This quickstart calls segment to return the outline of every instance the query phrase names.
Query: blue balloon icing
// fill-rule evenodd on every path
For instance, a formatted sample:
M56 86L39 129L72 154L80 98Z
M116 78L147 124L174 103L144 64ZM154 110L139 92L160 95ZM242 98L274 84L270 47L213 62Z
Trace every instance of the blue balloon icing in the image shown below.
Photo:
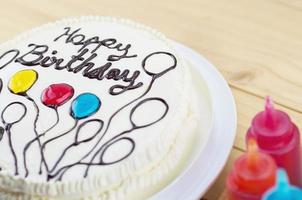
M91 93L82 93L73 100L71 107L71 114L73 118L78 119L82 119L90 116L99 110L101 103L100 99L95 95Z
M287 175L284 169L279 169L277 173L277 181L276 186L272 188L272 189L265 193L262 199L263 200L302 200L302 190L296 187L289 184Z

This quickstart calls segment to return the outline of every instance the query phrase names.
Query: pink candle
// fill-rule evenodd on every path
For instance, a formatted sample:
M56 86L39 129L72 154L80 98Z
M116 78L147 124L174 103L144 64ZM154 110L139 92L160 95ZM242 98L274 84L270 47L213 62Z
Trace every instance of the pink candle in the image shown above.
M274 109L272 101L269 97L266 100L265 110L257 114L252 121L252 124L248 131L247 135L247 139L251 138L255 138L259 146L259 150L270 155L274 158L278 166L284 168L287 172L291 183L297 186L302 187L302 177L300 146L300 135L299 131L294 123L290 119L288 115L284 112L279 110Z

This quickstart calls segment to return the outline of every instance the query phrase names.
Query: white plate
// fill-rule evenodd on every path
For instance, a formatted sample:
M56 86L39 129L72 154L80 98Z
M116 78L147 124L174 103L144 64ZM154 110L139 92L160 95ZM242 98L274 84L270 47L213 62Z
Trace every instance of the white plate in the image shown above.
M209 138L202 151L197 156L193 163L170 184L160 192L154 195L151 199L154 200L188 200L199 199L209 188L213 183L223 168L227 160L233 145L235 139L237 118L235 103L231 91L223 77L209 61L193 50L178 43L173 42L176 48L184 57L190 61L199 73L209 89L210 96L213 107L214 123Z

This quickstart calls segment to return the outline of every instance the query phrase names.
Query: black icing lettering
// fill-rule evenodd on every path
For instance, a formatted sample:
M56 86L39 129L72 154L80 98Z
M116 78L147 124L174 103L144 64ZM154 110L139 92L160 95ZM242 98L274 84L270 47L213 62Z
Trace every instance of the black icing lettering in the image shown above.
M109 62L104 65L94 69L86 71L83 72L83 76L87 77L91 79L94 79L103 80L105 71L109 69L112 65L113 64Z
M110 38L109 39L105 39L101 41L96 42L98 43L98 44L96 48L92 50L92 54L93 53L98 50L101 46L104 46L108 48L112 49L111 45L115 44L117 42L116 39Z
M76 73L77 73L82 70L82 69L86 67L85 71L87 71L92 68L95 64L91 62L90 61L94 59L96 56L97 58L97 54L93 53L95 54L93 54L88 58L84 60L81 64L74 68L73 67L73 72Z
M55 60L55 69L58 70L62 70L66 68L66 65L61 66L61 63L65 60L61 58L59 59L58 59L55 57L51 58L54 60Z
M108 59L106 60L110 61L115 62L113 61L118 61L124 58L130 58L137 57L137 55L127 55L129 50L131 47L131 45L129 44L122 48L121 49L122 45L120 44L118 44L115 48L119 51L123 51L125 52L121 55L112 55L108 56Z
M120 85L116 85L112 86L109 90L109 93L112 95L117 95L121 94L126 91L128 90L132 90L140 87L144 84L141 82L140 82L135 85L134 86L135 82L140 73L139 71L135 71L132 76L133 77L119 77L126 82L129 82L129 84L128 86Z
M115 47L111 45L114 45L117 41L117 40L113 38L108 38L110 39L105 39L101 41L101 44L106 47L111 49L115 49Z
M78 52L82 51L83 49L88 48L89 45L94 44L98 44L99 42L99 38L100 37L96 36L94 37L93 37L84 42L83 46L80 48ZM96 52L95 51L95 49L90 52L92 53Z
M0 70L5 67L9 64L16 59L20 52L20 51L16 49L11 49L13 50L10 50L4 53L0 56L0 61L6 57L7 56L11 56L12 54L12 57L5 63L0 66Z
M107 60L112 62L120 60L124 58L133 58L138 56L135 54L131 55L127 55L129 54L129 50L131 47L130 43L124 46L122 43L117 43L117 40L113 38L102 39L102 40L97 36L96 36L86 39L86 35L78 33L82 29L80 28L77 29L73 31L72 32L70 27L67 27L63 29L66 31L53 40L55 42L62 38L66 37L65 42L66 44L71 43L74 45L78 45L82 47L77 51L80 52L86 48L93 44L96 44L96 46L91 52L91 53L95 53L101 46L107 47L109 49L114 49L123 53L120 55L112 55L108 56Z
M112 62L108 62L98 67L95 67L95 63L92 61L97 57L97 53L90 54L88 58L84 58L85 55L89 53L89 49L86 48L84 49L76 55L72 55L69 61L64 60L66 59L56 57L57 52L58 51L54 50L50 52L53 56L49 56L45 55L48 51L49 47L46 45L29 44L28 47L33 47L33 49L21 56L16 58L14 62L18 62L26 66L34 66L38 65L42 67L49 67L54 66L54 69L59 70L65 69L69 72L77 73L81 71L83 76L92 79L96 79L100 81L105 78L109 80L120 81L120 80L126 83L130 83L128 85L118 84L114 85L108 89L111 95L118 95L123 93L129 90L132 90L141 87L144 83L136 81L140 74L140 71L134 71L131 77L130 73L130 69L126 69L122 71L120 69L114 68L108 69L112 66ZM145 57L142 62L142 67L145 73L150 76L154 79L158 78L176 67L177 61L174 55L170 53L166 52L153 52ZM165 55L174 62L168 68L164 68L161 72L156 73L149 70L146 65L148 60L152 57L160 54ZM127 45L124 48L118 44L114 47L120 50L125 50L124 54L115 58L115 62L123 57L127 57L127 53L131 45ZM20 52L15 50L10 50L2 55L2 57L6 55L11 52L16 52L17 56ZM79 64L75 65L76 61ZM13 60L9 61L12 62Z
M75 34L82 29L80 28L76 29L75 31L71 32L71 28L69 27L65 27L67 28L63 28L67 31L66 32L54 39L54 42L58 41L59 39L65 36L67 37L65 41L65 43L70 43L72 40L72 38L74 35Z
M71 69L72 64L78 61L84 61L84 59L83 55L85 55L88 51L88 49L86 49L82 51L77 55L73 56L71 56L71 60L65 65L60 66L61 64L64 60L65 59L57 59L55 67L55 69L61 70L63 69L67 69L67 71L72 71L72 67Z
M113 68L114 69L110 69L110 71L106 74L106 78L109 79L120 80L116 78L120 76L119 75L121 71L119 69Z
M85 38L86 37L82 34L78 34L72 37L71 38L71 42L75 45L79 45L83 44L83 42Z
M31 44L27 46L30 47L35 47L32 50L25 54L20 57L18 57L15 61L27 66L32 66L39 65L41 60L43 59L43 57L44 53L48 51L48 46L46 45L41 45ZM32 59L27 60L27 56L35 56L35 58L30 58Z
M52 59L48 56L45 57L41 60L40 65L43 67L49 67L53 65L53 64L57 61Z

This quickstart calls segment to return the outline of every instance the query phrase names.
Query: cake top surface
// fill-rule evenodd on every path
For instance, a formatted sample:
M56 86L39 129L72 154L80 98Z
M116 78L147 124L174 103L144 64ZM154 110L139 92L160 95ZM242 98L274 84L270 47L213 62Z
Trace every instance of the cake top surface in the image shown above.
M0 46L0 112L1 116L0 129L0 152L7 157L0 157L1 173L6 173L27 180L38 182L49 182L81 180L85 177L105 176L110 173L111 179L127 177L134 171L138 171L156 165L164 152L168 152L169 144L174 142L177 131L181 130L181 122L186 118L187 86L188 79L187 72L177 54L162 35L148 28L127 21L104 18L96 20L86 18L79 20L66 20L58 23L46 25L27 33L12 41Z

